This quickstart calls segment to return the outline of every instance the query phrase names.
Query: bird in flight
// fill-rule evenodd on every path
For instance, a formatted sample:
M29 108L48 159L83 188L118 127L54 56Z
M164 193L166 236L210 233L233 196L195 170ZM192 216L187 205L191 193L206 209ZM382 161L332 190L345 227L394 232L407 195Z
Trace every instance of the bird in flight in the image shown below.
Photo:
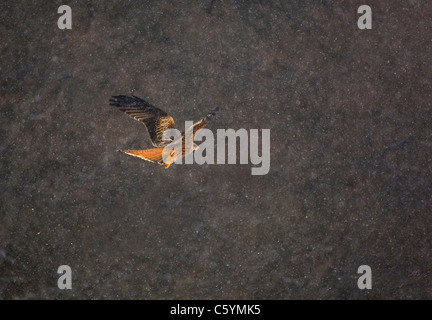
M203 118L184 131L178 139L164 139L164 133L169 129L175 129L175 124L174 119L164 111L153 106L139 97L133 96L118 95L113 97L109 100L111 105L116 106L121 111L125 113L132 118L143 123L146 127L153 145L155 148L143 150L119 150L127 154L138 157L145 160L163 165L167 168L179 158L183 157L192 152L198 149L197 145L193 143L196 133L207 125L218 109L217 107L211 111ZM188 132L192 137L193 147L187 148L185 138ZM175 152L176 148L171 148L164 152L164 148L170 145L180 147L183 152Z

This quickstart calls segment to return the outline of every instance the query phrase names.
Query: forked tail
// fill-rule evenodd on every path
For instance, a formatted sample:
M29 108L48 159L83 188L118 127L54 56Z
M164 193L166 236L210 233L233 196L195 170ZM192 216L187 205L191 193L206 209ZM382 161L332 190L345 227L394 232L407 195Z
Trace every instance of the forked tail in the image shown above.
M158 147L160 148L155 148L144 150L118 150L125 153L151 162L155 162L162 165L164 164L162 156L162 153L164 148L162 147Z

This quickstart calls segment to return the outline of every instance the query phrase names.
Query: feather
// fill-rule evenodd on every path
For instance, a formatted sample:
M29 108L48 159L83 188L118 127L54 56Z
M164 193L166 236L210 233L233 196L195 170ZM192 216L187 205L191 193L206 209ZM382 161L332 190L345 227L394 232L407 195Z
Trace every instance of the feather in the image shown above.
M159 147L157 148L142 150L120 150L123 152L129 155L131 155L151 162L155 162L160 164L163 165L162 153L164 148L163 147Z

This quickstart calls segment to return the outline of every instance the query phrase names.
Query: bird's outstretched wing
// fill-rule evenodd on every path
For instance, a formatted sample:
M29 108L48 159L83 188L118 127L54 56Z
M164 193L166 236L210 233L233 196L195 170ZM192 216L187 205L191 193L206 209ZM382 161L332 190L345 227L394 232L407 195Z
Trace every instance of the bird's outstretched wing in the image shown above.
M116 106L119 110L124 112L131 117L138 121L144 123L149 133L152 143L156 147L161 147L165 146L171 142L162 140L163 134L167 129L175 127L175 123L172 117L162 110L153 106L139 97L119 95L120 96L113 96L110 100L110 105Z
M215 112L219 110L219 107L216 107L208 113L205 117L198 121L194 123L191 127L186 130L189 134L190 130L192 130L192 134L194 138L198 131L204 128L215 115L217 113ZM183 135L185 134L184 132Z

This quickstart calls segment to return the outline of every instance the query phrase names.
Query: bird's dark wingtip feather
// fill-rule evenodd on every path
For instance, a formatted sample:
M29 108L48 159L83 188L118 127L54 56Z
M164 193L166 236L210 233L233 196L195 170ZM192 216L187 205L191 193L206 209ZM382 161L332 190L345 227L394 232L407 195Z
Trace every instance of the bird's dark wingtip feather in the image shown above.
M118 106L119 102L119 98L122 96L113 96L109 99L110 105L117 106Z
M211 119L212 117L216 115L216 111L220 110L219 109L219 107L217 106L211 110L206 116L207 121Z
M152 107L149 103L142 99L134 95L129 96L123 95L118 95L116 96L112 96L110 100L109 100L111 105L113 105L121 107L140 107L138 106Z

